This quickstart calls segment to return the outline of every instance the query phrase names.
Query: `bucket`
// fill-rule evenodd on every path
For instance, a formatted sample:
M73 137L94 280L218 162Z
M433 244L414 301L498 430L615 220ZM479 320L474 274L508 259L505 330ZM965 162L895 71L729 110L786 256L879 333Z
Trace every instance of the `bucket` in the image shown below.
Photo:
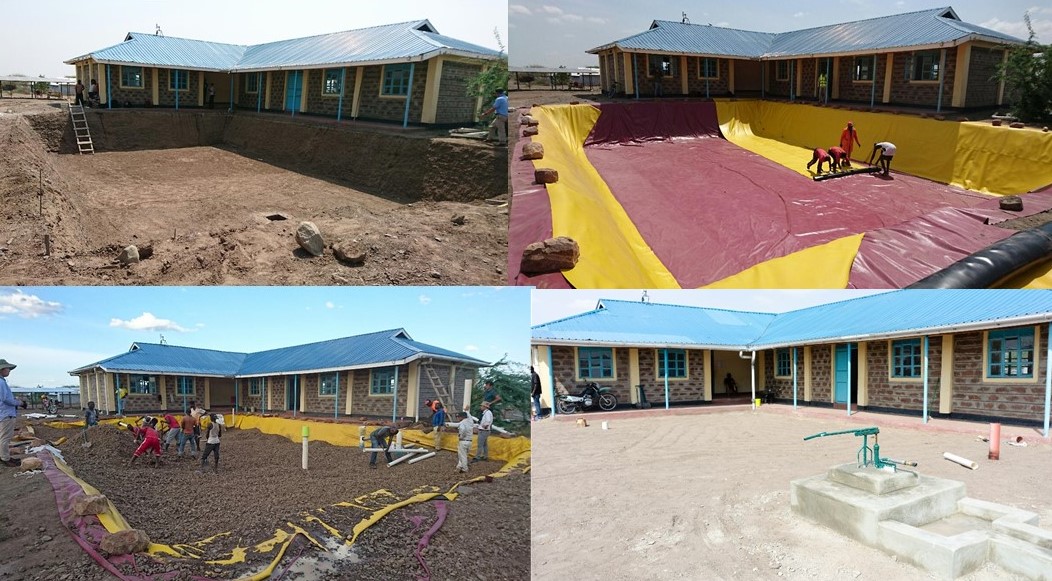
M754 399L755 407L760 407L761 405L761 401L763 401L759 398Z
M603 421L602 424L602 428L603 430L607 430L609 429L607 421Z

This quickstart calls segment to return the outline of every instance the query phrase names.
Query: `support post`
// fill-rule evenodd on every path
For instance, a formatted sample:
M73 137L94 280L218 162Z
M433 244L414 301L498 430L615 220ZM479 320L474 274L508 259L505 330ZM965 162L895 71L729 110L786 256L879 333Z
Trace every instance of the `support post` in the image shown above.
M397 365L395 367L394 381L393 392L393 402L392 417L392 421L397 421L398 395L399 369Z
M849 341L847 344L847 393L846 404L847 414L850 418L851 412L851 391L852 385L851 378L852 372L851 359L852 345Z
M705 65L705 69L706 91L706 99L710 99L710 75L708 73L709 64L708 66L709 59L707 56L704 61Z
M794 92L795 86L794 82L795 74L795 67L790 65L794 65L794 61L790 61L788 66L789 68L789 98L790 102L794 101L795 94Z
M870 107L872 110L875 106L876 80L877 76L877 55L874 53L872 62L871 81L871 102Z
M257 113L260 113L261 109L262 99L263 94L262 81L262 72L257 72Z
M336 391L334 405L334 419L338 419L339 397L339 370L336 373Z
M409 117L410 108L413 89L413 82L415 70L415 61L410 64L410 69L406 99L403 117L403 123L402 125L403 129L407 128Z
M231 113L233 112L234 102L234 86L236 78L232 72L228 77L228 80L230 88L230 100L228 108L228 112Z
M792 351L793 379L793 409L797 410L798 385L797 360L797 347L793 346Z
M178 69L173 69L175 77L174 78L174 86L173 88L175 92L175 108L178 112L179 106L180 97L179 90L179 80Z
M665 409L668 410L669 408L669 380L668 357L668 348L663 349L664 367L664 377L665 399Z
M827 104L829 100L830 86L832 82L831 73L831 58L827 57L826 60L826 77L825 98L824 103Z
M548 397L551 407L551 414L553 418L556 415L558 406L555 397L555 390L554 386L555 380L552 357L552 350L551 346L547 346L549 379L548 390Z
M929 375L928 371L929 357L929 350L928 337L926 334L922 339L922 372L923 394L923 423L928 424L929 390Z
M944 48L940 50L940 60L938 73L939 75L939 83L937 107L936 108L937 113L941 113L941 107L943 95L945 79L945 71L946 49Z
M1043 436L1049 439L1050 421L1050 409L1052 409L1052 322L1050 322L1048 328L1050 332L1046 355L1046 372L1045 389Z
M295 97L297 88L299 84L300 73L298 71L293 77L292 96ZM291 104L291 117L294 118L296 110L299 106L299 102L298 101ZM300 100L303 98L301 93Z
M639 98L638 68L637 56L638 58L638 53L633 53L633 80L635 97L638 101Z
M337 118L337 122L341 121L342 117L342 104L345 91L346 73L346 67L341 67L341 87L338 101Z
M110 78L110 66L108 63L106 66L106 87L107 105L107 109L112 109L112 94Z

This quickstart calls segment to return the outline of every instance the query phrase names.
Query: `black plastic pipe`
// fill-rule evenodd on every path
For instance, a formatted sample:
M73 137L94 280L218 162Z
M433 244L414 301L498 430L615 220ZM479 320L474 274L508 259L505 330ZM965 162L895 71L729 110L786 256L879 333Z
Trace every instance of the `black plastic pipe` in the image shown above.
M937 272L906 287L910 289L981 289L992 288L1002 281L1031 266L1052 258L1052 221L1036 228L1019 232L988 247L974 253Z

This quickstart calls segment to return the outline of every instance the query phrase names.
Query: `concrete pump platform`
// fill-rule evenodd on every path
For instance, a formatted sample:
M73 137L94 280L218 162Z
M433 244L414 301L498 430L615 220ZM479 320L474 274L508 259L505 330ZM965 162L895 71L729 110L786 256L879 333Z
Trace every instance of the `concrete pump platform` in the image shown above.
M1052 531L1038 527L1038 514L1003 505L965 497L965 487L962 482L920 475L906 471L892 472L846 464L831 468L826 474L795 480L790 483L790 503L793 511L863 543L900 557L944 579L953 580L978 568L988 561L1026 579L1052 581Z

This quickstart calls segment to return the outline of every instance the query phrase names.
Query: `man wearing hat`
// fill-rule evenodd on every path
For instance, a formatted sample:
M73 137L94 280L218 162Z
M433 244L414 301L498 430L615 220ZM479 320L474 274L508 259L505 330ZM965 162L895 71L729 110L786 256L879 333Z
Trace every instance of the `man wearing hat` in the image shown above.
M473 421L466 411L460 411L459 415L461 419L457 426L458 440L458 462L454 471L461 472L468 472L468 454L472 440L473 430Z
M488 439L491 429L493 421L493 414L490 408L489 402L483 402L481 405L482 413L478 428L478 441L476 455L471 462L488 460Z
M17 421L17 408L27 406L22 400L15 398L6 380L10 373L17 366L4 359L0 359L0 463L7 466L14 467L20 466L20 462L11 458L9 446L10 442L13 437L15 425Z
M504 89L496 89L496 97L491 107L481 114L482 118L492 113L496 114L490 125L486 140L487 142L493 140L494 135L499 145L503 146L507 145L507 139L509 108L508 99L505 93Z

